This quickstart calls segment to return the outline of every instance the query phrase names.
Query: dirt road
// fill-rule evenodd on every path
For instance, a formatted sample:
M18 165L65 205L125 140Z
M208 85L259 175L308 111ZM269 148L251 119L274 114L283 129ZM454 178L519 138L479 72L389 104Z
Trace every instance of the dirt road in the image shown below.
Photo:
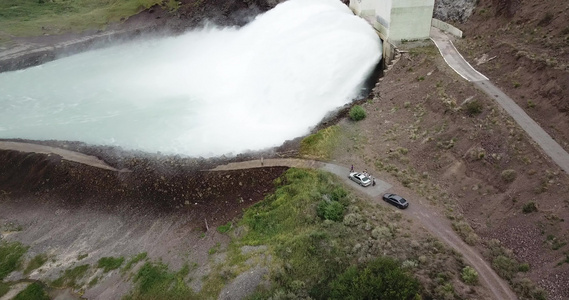
M362 192L368 196L368 200L374 203L381 203L386 206L390 205L381 200L381 196L384 192L389 191L403 195L412 200L408 209L402 211L403 214L420 222L429 231L457 251L462 254L468 263L477 270L481 283L491 291L495 299L505 300L508 299L518 299L506 282L498 276L478 251L465 243L452 229L450 221L435 207L428 205L429 201L415 195L409 198L406 194L412 192L396 189L392 189L392 185L384 181L376 179L376 186L362 187L348 179L349 168L337 165L310 160L292 159L266 159L262 161L264 166L282 166L312 168L324 170L333 173L343 180L347 185ZM262 167L260 160L254 160L219 166L212 170L226 170Z
M420 222L426 229L463 255L468 263L478 271L482 284L492 292L496 299L518 299L509 287L491 268L479 252L468 245L454 232L448 219L435 207L429 205L427 200L415 195L409 197L410 191L392 189L392 185L376 178L376 186L362 187L348 179L349 169L338 165L311 160L295 159L265 159L240 162L217 166L211 171L222 171L280 166L319 169L333 173L343 180L346 185L358 190L368 196L369 201L389 205L381 200L381 195L389 190L412 199L410 207L402 212L409 217ZM26 152L49 153L60 155L64 159L108 170L119 171L95 157L76 152L58 148L26 143L0 142L0 149L8 149Z
M102 169L114 171L119 172L130 172L126 169L119 170L109 165L104 161L94 156L87 155L77 152L54 147L28 143L12 142L4 141L0 141L0 150L11 150L23 152L29 152L47 154L55 154L61 156L65 160L71 161L87 165Z

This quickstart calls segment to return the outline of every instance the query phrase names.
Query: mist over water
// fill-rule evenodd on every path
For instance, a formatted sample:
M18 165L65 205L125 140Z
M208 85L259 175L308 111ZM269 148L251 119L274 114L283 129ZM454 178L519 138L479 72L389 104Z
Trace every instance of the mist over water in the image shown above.
M92 144L114 145L129 149L206 157L267 148L305 134L329 112L353 100L360 92L363 84L381 58L381 44L373 29L338 0L290 0L279 5L242 28L205 28L178 36L139 41L83 53L24 70L0 74L0 138L49 139L82 141Z

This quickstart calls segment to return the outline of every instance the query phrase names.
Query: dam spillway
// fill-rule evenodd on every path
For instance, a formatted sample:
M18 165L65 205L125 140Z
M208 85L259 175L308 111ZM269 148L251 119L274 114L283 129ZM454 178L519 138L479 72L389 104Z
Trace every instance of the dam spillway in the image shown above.
M304 135L328 113L356 98L381 58L381 42L372 28L338 0L290 0L259 16L242 28L207 27L177 36L140 40L82 53L23 70L0 74L0 138L17 138L39 140L72 140L97 145L109 145L144 151L209 157L277 146L289 139Z

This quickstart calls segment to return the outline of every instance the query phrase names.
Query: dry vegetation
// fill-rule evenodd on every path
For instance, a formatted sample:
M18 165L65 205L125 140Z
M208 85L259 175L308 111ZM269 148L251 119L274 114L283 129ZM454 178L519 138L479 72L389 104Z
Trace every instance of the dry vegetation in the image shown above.
M448 68L433 46L411 49L383 79L372 97L364 106L368 114L366 119L357 123L342 122L343 142L333 157L347 165L374 165L382 177L392 178L444 210L453 223L453 229L469 244L478 247L487 257L495 269L507 279L521 297L541 299L542 295L525 277L530 278L557 299L569 296L565 283L569 278L567 265L561 263L569 250L562 240L569 232L567 224L569 201L568 195L569 178L541 152L511 118L482 93ZM519 272L520 262L524 267Z

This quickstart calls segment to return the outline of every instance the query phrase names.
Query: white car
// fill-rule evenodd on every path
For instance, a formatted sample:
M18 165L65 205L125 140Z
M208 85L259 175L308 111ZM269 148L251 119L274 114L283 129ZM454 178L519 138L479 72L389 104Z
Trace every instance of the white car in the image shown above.
M362 173L354 172L349 174L348 178L352 180L360 185L365 187L371 185L372 183L371 179L364 174Z

